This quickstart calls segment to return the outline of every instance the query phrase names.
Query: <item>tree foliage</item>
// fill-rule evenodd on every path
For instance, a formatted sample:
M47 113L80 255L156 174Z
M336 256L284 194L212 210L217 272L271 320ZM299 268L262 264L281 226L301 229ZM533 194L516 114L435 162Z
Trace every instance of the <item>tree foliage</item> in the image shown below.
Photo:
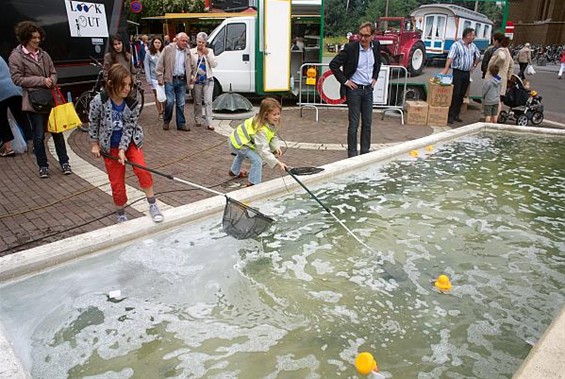
M198 13L204 11L204 0L139 0L143 6L142 13L136 14L130 11L130 5L133 0L124 0L124 8L127 13L128 20L139 22L142 17L147 17L160 16L166 13Z

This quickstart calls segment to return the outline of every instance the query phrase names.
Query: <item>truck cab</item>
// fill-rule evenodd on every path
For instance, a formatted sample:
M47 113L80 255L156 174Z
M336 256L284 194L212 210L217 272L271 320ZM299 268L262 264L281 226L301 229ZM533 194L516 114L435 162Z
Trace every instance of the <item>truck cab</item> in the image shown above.
M251 93L255 91L255 52L256 38L255 27L256 17L236 17L227 19L214 30L209 37L210 45L213 50L218 62L217 66L214 70L214 76L216 81L215 88L216 93L226 92L230 90L243 93Z
M270 93L286 93L295 88L300 76L300 68L305 62L316 63L321 62L321 52L323 29L323 12L321 0L257 0L257 11L248 11L249 15L226 18L208 37L209 47L213 49L218 63L213 72L215 81L214 96L226 91L264 95Z

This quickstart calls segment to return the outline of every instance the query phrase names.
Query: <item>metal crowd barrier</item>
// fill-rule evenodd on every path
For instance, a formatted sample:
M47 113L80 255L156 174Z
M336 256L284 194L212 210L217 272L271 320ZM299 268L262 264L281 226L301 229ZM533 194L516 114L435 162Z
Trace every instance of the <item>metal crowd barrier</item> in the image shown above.
M298 103L300 110L300 115L302 118L302 109L307 108L314 109L316 113L316 123L319 119L319 107L345 107L344 98L340 98L340 85L331 72L327 63L305 63L300 67L298 99ZM382 120L387 112L398 112L401 116L402 125L404 125L404 111L403 109L406 98L406 92L408 77L408 72L406 68L402 66L392 65L382 65L378 80L374 92L374 98L373 109L382 109ZM313 82L313 73L312 69L314 69L316 74Z

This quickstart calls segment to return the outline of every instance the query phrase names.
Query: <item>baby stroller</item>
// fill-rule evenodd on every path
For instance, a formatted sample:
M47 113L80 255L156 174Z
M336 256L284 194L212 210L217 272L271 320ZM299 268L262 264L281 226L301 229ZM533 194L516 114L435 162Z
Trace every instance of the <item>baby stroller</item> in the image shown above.
M519 76L513 74L508 83L508 87L506 93L502 98L503 104L509 107L508 111L502 110L498 117L498 123L505 123L509 120L515 120L516 124L522 126L527 126L530 122L534 125L538 125L544 120L544 108L541 102L542 98L536 91L527 89Z

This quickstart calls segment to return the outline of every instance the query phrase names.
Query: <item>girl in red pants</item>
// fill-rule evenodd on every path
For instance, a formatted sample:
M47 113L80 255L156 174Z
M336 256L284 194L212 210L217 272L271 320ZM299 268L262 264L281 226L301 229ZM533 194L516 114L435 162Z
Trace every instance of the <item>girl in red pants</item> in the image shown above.
M90 124L89 134L92 145L91 152L97 158L103 153L119 158L117 160L106 157L104 159L112 191L112 197L117 209L117 223L127 221L124 208L127 201L125 182L125 162L127 161L145 166L143 152L141 148L143 143L143 130L138 124L140 105L136 100L128 97L133 83L133 78L126 68L119 64L113 64L109 70L105 90L95 96L91 103L89 118ZM148 171L133 167L134 172L138 178L141 188L145 191L149 205L149 212L154 222L161 222L164 218L157 206L153 187L153 180L151 175Z

